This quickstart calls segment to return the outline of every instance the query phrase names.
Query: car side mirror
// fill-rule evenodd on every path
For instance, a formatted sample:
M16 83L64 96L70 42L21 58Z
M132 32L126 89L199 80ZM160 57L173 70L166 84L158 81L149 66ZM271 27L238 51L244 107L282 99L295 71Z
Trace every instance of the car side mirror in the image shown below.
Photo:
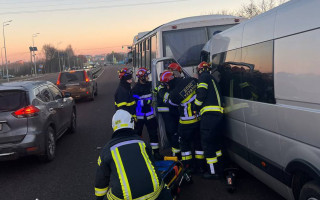
M71 97L71 93L69 92L64 92L64 97L67 98Z
M96 79L98 77L95 75L93 75L93 79Z

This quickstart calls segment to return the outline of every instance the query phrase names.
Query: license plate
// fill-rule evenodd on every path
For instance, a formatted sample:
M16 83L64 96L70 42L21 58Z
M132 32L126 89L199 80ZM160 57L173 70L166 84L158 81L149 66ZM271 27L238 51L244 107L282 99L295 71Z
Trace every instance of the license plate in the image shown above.
M2 131L2 127L3 127L2 123L0 123L0 131Z
M75 84L66 84L66 86L79 86L81 84L77 83L73 83Z

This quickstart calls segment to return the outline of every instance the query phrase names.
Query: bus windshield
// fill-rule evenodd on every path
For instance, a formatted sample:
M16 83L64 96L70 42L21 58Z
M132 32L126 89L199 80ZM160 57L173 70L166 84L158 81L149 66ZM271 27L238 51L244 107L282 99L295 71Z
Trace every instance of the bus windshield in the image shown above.
M163 32L163 53L164 57L172 57L176 59L180 65L184 67L198 65L200 62L200 53L202 49L206 42L210 39L214 32L218 31L222 31L234 25L230 25L216 26L209 27L189 28L191 29L176 30Z

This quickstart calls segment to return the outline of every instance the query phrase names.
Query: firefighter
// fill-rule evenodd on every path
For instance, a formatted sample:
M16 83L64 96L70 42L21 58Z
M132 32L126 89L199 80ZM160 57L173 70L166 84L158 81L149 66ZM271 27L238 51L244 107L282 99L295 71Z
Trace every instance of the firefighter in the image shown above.
M129 113L135 117L135 109L136 103L133 97L131 89L132 77L132 70L127 68L124 68L119 71L118 71L120 82L118 87L114 96L115 102L115 108L116 110L120 109L128 111Z
M199 111L201 115L201 119L200 128L202 147L204 151L204 155L206 159L208 171L202 175L204 178L213 179L217 179L221 177L222 169L222 150L221 152L222 145L221 134L219 130L219 126L222 121L223 111L220 93L219 88L216 81L213 76L210 75L211 67L208 63L202 62L198 65L197 70L199 77L197 89L197 95L195 101L195 110Z
M197 80L193 78L189 77L181 79L174 77L173 73L169 71L166 71L161 74L160 80L164 85L165 83L171 92L166 92L163 96L163 101L168 104L178 107L180 117L179 122L178 133L180 137L180 145L182 160L183 164L192 171L197 170L202 171L204 159L203 151L202 151L199 131L200 121L199 116L195 114L193 109L196 96ZM195 153L196 167L193 163L193 155ZM192 143L195 150L193 154L192 150Z
M102 200L106 198L109 200L135 199L164 200L172 199L170 192L164 185L154 165L151 146L147 144L138 136L134 133L134 120L128 111L119 109L114 115L112 119L112 127L114 131L112 138L103 148L98 159L98 163L95 181L95 194L97 200Z
M170 65L169 63L168 70L172 72L173 72L174 77L179 78L181 77L182 69L182 67L177 63L171 63Z
M144 125L146 125L148 132L152 149L153 149L155 159L159 160L163 159L159 152L159 141L157 132L158 130L158 125L152 105L152 86L150 80L149 82L149 77L150 71L142 67L138 69L136 74L138 81L132 90L133 96L136 102L136 112L137 120L135 125L136 133L141 137Z
M158 102L158 112L162 114L165 125L167 136L171 145L172 155L177 156L180 160L181 158L181 152L179 142L178 128L179 120L179 112L178 107L170 105L165 105L165 104L162 99L160 99L156 102ZM181 78L182 68L179 64L175 63L171 63L168 67L168 70L172 72L175 78ZM170 92L173 88L168 89L166 85L162 83L157 89L159 94L158 97L159 97L163 96L165 92Z

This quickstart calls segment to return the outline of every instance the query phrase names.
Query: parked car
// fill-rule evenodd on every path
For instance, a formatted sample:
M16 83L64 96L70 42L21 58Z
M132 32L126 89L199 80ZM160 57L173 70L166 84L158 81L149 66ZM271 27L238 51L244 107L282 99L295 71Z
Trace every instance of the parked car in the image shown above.
M225 132L228 152L232 160L287 199L303 200L320 199L320 91L318 87L320 83L319 53L320 49L320 1L314 0L292 0L278 7L220 33L213 37L209 49L210 61L217 67L214 76L220 79L221 91L225 98L226 128Z
M90 70L70 70L72 71L64 72L60 72L59 77L58 75L57 85L62 91L63 92L70 92L73 98L76 99L87 98L93 101L94 97L98 95L98 91L97 82L95 81L96 77Z
M13 82L0 84L0 160L13 159L23 156L30 155L37 155L42 159L46 161L50 161L54 159L56 150L56 140L62 136L67 131L73 133L76 129L76 107L74 102L69 93L63 94L53 83L42 81L27 81L23 82Z

